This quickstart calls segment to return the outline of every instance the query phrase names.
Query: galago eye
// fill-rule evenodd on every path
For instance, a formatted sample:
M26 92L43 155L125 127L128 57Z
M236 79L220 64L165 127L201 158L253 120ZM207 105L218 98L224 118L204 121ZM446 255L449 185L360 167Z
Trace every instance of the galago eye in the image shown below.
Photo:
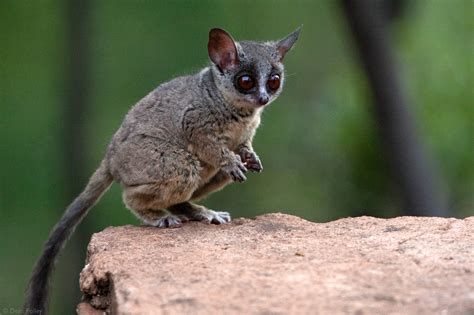
M239 87L244 90L247 91L252 89L255 85L255 80L249 75L243 75L239 77L237 81Z
M277 74L271 74L267 82L267 85L269 89L273 91L277 90L280 86L280 76Z

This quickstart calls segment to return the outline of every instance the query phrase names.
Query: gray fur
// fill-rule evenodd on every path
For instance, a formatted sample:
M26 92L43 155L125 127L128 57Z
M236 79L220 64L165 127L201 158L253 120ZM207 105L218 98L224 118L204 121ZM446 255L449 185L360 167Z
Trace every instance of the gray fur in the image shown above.
M246 164L259 161L252 147L252 140L260 123L260 118L263 108L256 102L263 93L270 98L269 103L278 97L283 86L284 78L284 70L277 44L273 42L262 43L243 41L235 44L238 54L238 65L224 69L219 65L213 64L194 75L180 77L161 85L136 104L127 115L122 125L111 141L106 158L109 169L115 180L122 185L124 202L140 219L149 224L159 223L164 210L174 205L201 198L235 180L245 181ZM254 74L258 82L258 87L253 94L241 94L235 86L235 77L244 71ZM266 90L266 81L271 73L278 73L281 78L280 88L274 92Z
M252 147L252 140L259 125L263 107L257 102L262 95L269 98L268 104L278 97L283 86L284 68L281 61L290 47L283 49L281 45L289 41L259 43L250 41L234 42L228 33L218 28L210 31L209 54L214 63L196 74L177 78L159 86L136 104L129 112L110 142L105 158L84 191L68 209L53 231L37 264L30 282L25 309L45 312L47 299L47 285L58 252L75 227L114 180L122 186L124 204L145 223L159 227L177 227L182 221L195 220L218 224L230 222L230 215L225 212L216 212L190 202L200 199L234 181L246 181L245 171L262 171L261 162ZM251 93L242 94L236 87L236 76L243 72L253 73L257 82L256 89ZM272 92L266 87L269 74L280 74L281 84L278 90ZM291 35L297 38L299 30Z

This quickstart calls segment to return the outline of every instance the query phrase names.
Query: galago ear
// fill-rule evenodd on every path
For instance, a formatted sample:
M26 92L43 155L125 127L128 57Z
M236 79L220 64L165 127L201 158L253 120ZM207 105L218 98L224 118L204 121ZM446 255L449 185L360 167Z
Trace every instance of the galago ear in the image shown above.
M211 60L215 65L219 67L221 71L231 68L239 64L237 49L234 41L230 35L224 29L214 28L209 31L208 53Z
M276 43L277 50L279 54L280 58L280 61L282 61L287 52L292 48L294 44L297 40L301 30L302 26L300 26L293 32L287 36Z

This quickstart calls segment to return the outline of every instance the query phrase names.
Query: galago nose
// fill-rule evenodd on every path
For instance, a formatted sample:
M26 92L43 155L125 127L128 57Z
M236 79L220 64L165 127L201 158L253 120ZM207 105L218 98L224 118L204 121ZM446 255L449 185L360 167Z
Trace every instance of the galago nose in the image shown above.
M264 105L268 103L269 99L269 97L265 95L261 95L263 96L259 96L258 101L259 105Z

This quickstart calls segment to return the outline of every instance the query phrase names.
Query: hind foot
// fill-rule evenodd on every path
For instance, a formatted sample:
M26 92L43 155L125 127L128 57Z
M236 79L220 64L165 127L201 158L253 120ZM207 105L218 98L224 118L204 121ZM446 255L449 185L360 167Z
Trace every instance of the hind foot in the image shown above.
M231 221L231 215L227 212L214 211L206 208L205 207L187 202L184 203L178 204L171 207L169 209L172 213L179 216L183 216L193 221L201 221L206 223L219 224L223 224L227 223Z
M194 215L192 219L198 221L215 224L223 224L228 223L231 221L231 217L229 213L227 212L222 212L206 209Z
M182 226L182 220L177 216L172 214L168 214L156 220L153 225L159 228L176 228Z

